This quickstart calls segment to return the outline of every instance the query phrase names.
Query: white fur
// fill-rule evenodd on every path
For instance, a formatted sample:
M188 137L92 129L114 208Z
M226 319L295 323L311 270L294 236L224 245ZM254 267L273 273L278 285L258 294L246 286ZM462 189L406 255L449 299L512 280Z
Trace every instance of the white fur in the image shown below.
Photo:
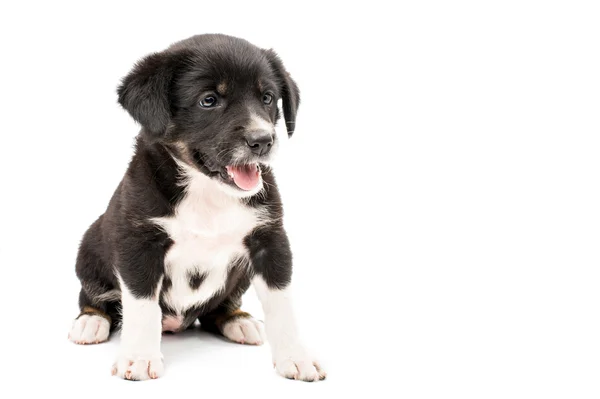
M91 315L83 314L74 321L69 336L70 340L78 344L97 344L105 341L109 338L110 325L109 321L104 317L97 315Z
M223 191L214 180L187 166L181 166L187 177L187 187L185 197L178 205L172 217L157 218L152 220L163 228L174 242L165 257L166 272L173 284L164 297L165 302L174 310L180 314L191 307L202 304L223 288L227 278L229 266L234 259L248 257L247 250L243 244L243 238L264 220L264 212L244 206L239 199L232 197ZM189 286L189 273L205 274L205 278L197 291Z
M326 373L315 358L307 352L299 337L291 299L291 290L289 286L282 290L269 288L262 277L258 276L253 279L253 284L264 309L266 334L272 349L273 361L278 373L288 378L300 379L306 381L315 381L325 378Z
M162 356L160 349L161 336L162 332L161 315L162 315L158 300L158 293L152 298L135 298L119 277L122 296L122 317L121 342L119 354L113 368L113 373L123 378L135 380L143 380L160 377L164 371ZM155 292L160 292L162 281L158 285Z
M273 133L275 132L274 124L266 120L255 114L252 114L250 118L250 123L247 127L247 130L252 131L263 131Z
M224 336L232 341L243 344L258 345L262 345L265 340L265 336L263 324L254 318L247 318L241 317L225 323L222 332Z

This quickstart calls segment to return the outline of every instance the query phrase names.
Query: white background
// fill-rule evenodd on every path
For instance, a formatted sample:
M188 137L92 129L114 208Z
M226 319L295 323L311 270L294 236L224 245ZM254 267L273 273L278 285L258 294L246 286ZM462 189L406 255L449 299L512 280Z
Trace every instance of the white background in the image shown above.
M600 14L592 2L563 1L433 2L383 3L375 2L228 2L216 1L114 3L3 2L0 11L1 157L0 206L1 328L0 389L75 397L337 397L354 393L371 397L434 398L597 398L600 394L599 250L600 236ZM276 48L303 92L295 137L284 145L277 172L286 208L286 224L294 248L296 305L304 338L328 367L329 379L312 384L280 379L271 367L269 348L239 346L197 331L163 339L167 375L156 381L131 383L109 376L119 337L103 345L80 347L66 340L71 321L77 314L78 281L73 269L80 236L105 208L126 167L138 127L117 104L115 88L137 59L190 35L215 31L242 37L260 46ZM250 291L243 308L262 318L260 305Z

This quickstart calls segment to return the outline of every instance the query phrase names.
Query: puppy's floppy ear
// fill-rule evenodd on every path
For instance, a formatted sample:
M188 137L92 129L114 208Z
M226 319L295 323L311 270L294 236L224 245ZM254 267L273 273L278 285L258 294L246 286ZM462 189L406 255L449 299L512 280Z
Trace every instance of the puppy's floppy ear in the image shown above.
M300 93L297 85L285 68L281 60L274 50L270 49L265 51L265 54L273 71L279 81L279 87L281 91L284 117L286 122L288 137L291 137L295 129L295 123L298 107L300 103Z
M134 120L141 124L148 134L154 138L160 137L166 130L171 118L171 112L169 98L169 93L174 71L172 59L173 54L161 53L155 53L145 57L137 63L129 74L123 78L122 82L117 91L119 104L132 116Z

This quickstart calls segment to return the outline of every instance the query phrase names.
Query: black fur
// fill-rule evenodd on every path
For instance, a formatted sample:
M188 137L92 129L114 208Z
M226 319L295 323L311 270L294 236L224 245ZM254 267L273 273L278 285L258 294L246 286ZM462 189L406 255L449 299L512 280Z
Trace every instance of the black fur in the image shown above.
M192 289L198 289L206 277L207 276L203 273L194 272L189 274L189 284Z
M278 81L279 80L282 93L282 102L288 135L291 137L295 129L296 113L300 103L300 99L299 90L295 82L287 72L284 67L282 62L278 55L272 50L267 50L266 55L273 70L277 76Z
M159 281L163 278L162 292L172 284L165 275L164 257L173 242L150 218L171 216L184 193L173 154L185 159L210 177L231 184L224 172L225 166L232 162L232 148L243 148L247 145L241 132L251 112L275 123L280 118L276 100L281 97L288 135L293 134L299 98L298 88L273 50L260 49L243 40L222 35L201 35L176 43L163 52L153 54L141 60L123 80L118 90L118 101L142 127L136 141L135 152L123 179L116 189L105 212L90 227L83 237L77 257L76 272L81 282L80 307L91 306L109 315L115 325L119 318L119 298L108 294L120 289L115 270L136 297L155 297ZM266 189L259 195L242 200L248 207L267 205L273 223L252 232L245 240L253 267L249 272L243 265L233 265L224 290L200 306L187 310L184 325L188 326L200 317L209 316L220 309L231 310L240 303L242 294L248 289L253 272L262 275L271 287L283 288L289 283L292 271L292 257L287 237L281 223L282 205L275 180L269 168L264 165L261 170ZM197 105L208 93L218 96L219 107L205 110ZM266 105L262 99L267 90L275 99L272 105ZM203 276L191 276L190 285L200 286ZM260 163L260 159L248 151L246 161ZM164 314L173 313L164 302L160 301Z

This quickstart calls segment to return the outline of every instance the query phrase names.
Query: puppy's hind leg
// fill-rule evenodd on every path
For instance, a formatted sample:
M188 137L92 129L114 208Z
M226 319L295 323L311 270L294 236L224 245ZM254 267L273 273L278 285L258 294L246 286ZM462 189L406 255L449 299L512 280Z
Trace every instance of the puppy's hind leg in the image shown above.
M80 291L80 313L74 321L68 336L71 341L78 344L97 344L107 341L112 330L115 328L118 316L116 303L105 301L91 301L83 289ZM109 292L109 295L116 295L116 293Z
M262 345L265 341L265 335L263 323L255 319L248 313L244 312L236 306L231 306L231 304L223 304L207 315L204 315L199 318L202 328L213 333L219 334L236 343L252 345Z
M118 309L120 305L120 291L116 289L112 271L100 255L102 246L101 240L100 223L100 217L88 230L84 236L77 255L76 272L82 284L79 299L80 314L73 322L69 335L69 339L78 344L92 344L104 342L108 339L110 333L115 327L119 320L120 316Z

